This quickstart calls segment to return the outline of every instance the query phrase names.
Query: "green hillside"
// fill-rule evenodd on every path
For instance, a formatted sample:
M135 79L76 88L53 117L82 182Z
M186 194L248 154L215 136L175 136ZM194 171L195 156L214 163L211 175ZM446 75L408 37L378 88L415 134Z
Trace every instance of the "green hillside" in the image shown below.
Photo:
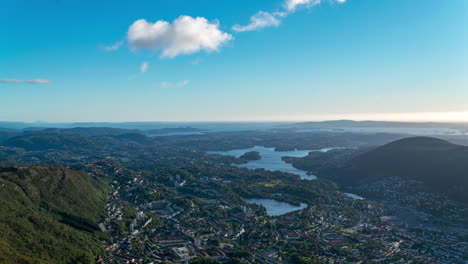
M94 178L84 173L74 171L61 167L36 166L32 167L0 167L0 263L94 263L96 255L102 253L102 247L99 239L103 239L103 234L99 230L97 223L104 216L105 195L107 187L103 179Z

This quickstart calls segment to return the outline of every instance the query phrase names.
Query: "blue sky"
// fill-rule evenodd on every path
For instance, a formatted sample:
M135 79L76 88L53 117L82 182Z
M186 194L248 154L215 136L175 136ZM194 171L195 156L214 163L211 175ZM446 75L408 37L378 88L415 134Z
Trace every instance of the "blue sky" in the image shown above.
M319 120L340 118L433 121L468 121L468 0L459 0L279 0L234 1L230 0L159 0L137 1L102 0L58 0L52 1L0 0L0 99L0 120L65 122L74 121L198 121Z

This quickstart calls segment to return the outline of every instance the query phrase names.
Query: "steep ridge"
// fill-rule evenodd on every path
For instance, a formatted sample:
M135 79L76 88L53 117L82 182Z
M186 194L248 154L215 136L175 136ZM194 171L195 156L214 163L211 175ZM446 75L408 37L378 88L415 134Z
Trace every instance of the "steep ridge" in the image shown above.
M97 225L99 221L104 215L105 200L107 189L105 179L94 178L84 173L70 170L63 167L39 166L31 167L0 167L0 263L94 263L96 256L102 252L102 247L99 240L104 238Z
M427 137L413 137L395 141L357 156L339 168L327 169L321 172L328 177L344 185L348 185L352 186L370 182L386 177L391 177L395 176L411 180L416 180L422 182L429 190L445 194L452 198L452 199L468 203L468 194L466 191L468 188L468 147L457 145L440 139Z

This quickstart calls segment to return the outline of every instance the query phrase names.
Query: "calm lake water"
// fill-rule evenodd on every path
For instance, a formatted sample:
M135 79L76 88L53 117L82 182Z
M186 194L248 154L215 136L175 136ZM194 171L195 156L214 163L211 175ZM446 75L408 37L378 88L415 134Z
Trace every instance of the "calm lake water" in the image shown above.
M288 213L306 208L307 208L307 204L303 203L302 202L300 206L295 206L291 204L284 202L280 202L275 200L269 199L246 199L246 202L252 204L258 204L263 205L266 209L268 215L271 216L278 216L283 215Z
M271 171L281 171L295 174L299 175L301 179L312 180L318 178L313 175L308 175L307 172L293 167L291 164L284 162L281 158L285 156L296 157L303 157L307 156L309 152L318 151L322 152L326 152L337 148L325 148L318 150L305 150L283 151L277 151L273 148L268 148L260 146L254 146L256 147L245 149L241 149L226 151L208 151L209 154L231 155L237 157L239 157L246 153L246 152L255 151L259 152L261 156L261 160L251 161L245 164L233 164L233 166L242 167L250 169L255 169L262 168ZM343 193L347 196L356 200L364 200L365 198L355 194L349 193ZM282 206L278 206L278 210L280 211Z
M365 198L355 194L351 193L344 193L345 195L356 200L364 200Z
M233 166L244 167L244 168L255 169L262 168L271 171L280 171L297 174L303 179L312 180L318 178L313 175L308 175L307 172L293 167L291 164L284 162L281 158L285 156L296 157L302 157L307 156L309 152L315 151L326 152L335 148L326 148L318 150L305 150L283 151L277 151L273 148L269 148L258 146L254 146L256 147L245 149L241 149L226 151L209 151L210 154L230 155L234 156L239 157L246 153L246 152L255 151L259 152L261 156L261 160L251 161L245 164L233 164Z

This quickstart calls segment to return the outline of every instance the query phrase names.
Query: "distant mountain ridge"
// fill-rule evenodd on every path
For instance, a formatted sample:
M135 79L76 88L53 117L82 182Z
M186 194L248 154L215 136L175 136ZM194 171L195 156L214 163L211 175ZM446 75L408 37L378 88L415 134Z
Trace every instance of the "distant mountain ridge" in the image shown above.
M128 144L148 144L152 142L142 131L110 128L75 128L73 129L47 129L39 131L32 131L14 134L8 136L4 135L2 141L2 135L0 132L0 144L5 146L23 148L27 150L46 150L51 149L66 150L83 151L88 152L96 150L97 146L108 145L112 145L121 142Z
M294 127L313 128L375 128L379 127L383 128L387 127L388 128L438 128L442 127L449 128L468 128L468 123L454 123L432 122L404 122L382 121L365 121L343 120L332 120L328 121L306 122L301 122L290 125Z
M149 134L165 134L169 133L186 132L201 132L205 130L191 127L172 127L170 128L155 129L149 130L146 132Z
M132 129L134 130L116 128L104 127L77 127L73 128L66 129L60 128L44 128L36 129L38 128L33 129L25 128L23 133L47 133L54 134L75 135L99 136L108 135L119 135L133 133L139 133L143 134L144 132L140 130Z
M19 130L28 129L33 130L48 128L73 128L80 127L84 128L95 127L109 127L113 128L146 130L171 128L180 127L190 127L204 130L217 131L236 131L258 129L269 129L285 123L291 123L289 122L212 122L206 121L208 122L90 122L58 123L36 122L31 123L23 122L18 122L0 121L0 128L5 128Z

